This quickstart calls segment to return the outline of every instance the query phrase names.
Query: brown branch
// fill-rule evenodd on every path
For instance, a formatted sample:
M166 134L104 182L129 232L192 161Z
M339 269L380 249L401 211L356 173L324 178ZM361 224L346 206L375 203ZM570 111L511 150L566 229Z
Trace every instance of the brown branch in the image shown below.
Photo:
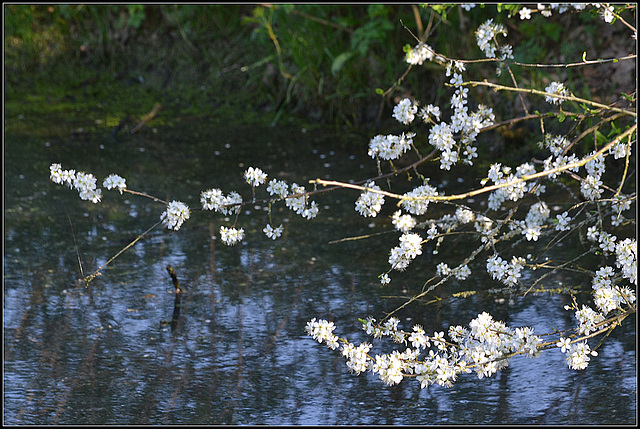
M126 192L135 195L143 196L151 199L157 202L160 202L166 205L169 203L156 197L150 195L143 192L135 191L127 189L123 189L123 192Z
M575 168L579 168L606 151L619 141L635 132L637 128L636 123L633 126L617 137L594 154L581 160L552 169L543 171L529 175L524 175L510 181L485 187L465 193L446 196L410 197L381 190L377 190L350 183L318 179L309 181L313 184L330 185L377 193L397 199L401 202L407 200L451 201L464 199L501 188L508 187L520 182L524 182Z
M538 90L533 89L515 88L492 83L485 80L484 82L474 81L463 82L460 86L487 86L495 89L495 91L504 90L518 92L522 92L547 96L559 99L573 101L604 109L613 111L636 117L637 115L635 111L621 109L605 105L592 101L580 98L572 95L568 96L564 96L559 94L553 94ZM445 85L450 86L452 85L445 83Z

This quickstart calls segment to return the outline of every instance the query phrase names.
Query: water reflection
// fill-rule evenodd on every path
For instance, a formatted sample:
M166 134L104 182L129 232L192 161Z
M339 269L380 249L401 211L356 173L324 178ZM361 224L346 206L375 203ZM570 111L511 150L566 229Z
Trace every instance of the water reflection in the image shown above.
M214 239L222 219L199 212L174 235L157 229L110 265L87 289L79 282L79 253L86 273L95 269L157 220L162 209L143 200L108 195L98 207L81 201L71 192L48 182L48 163L91 165L106 173L118 170L130 183L161 197L197 201L199 191L214 186L242 189L240 160L274 174L291 172L287 180L302 183L315 176L342 180L355 173L360 178L376 173L369 159L349 157L350 151L338 144L332 152L314 147L313 139L294 130L253 130L245 136L218 136L224 143L213 145L176 143L136 140L128 143L155 147L153 154L130 149L136 158L117 156L107 143L98 162L93 149L79 147L61 154L15 135L7 139L7 153L4 274L4 424L499 424L553 424L634 423L636 411L635 331L628 325L615 330L585 373L568 370L559 351L546 352L543 359L514 358L510 367L492 379L479 381L473 374L462 376L451 390L435 386L423 391L413 379L389 388L370 374L355 377L347 372L341 355L318 345L303 333L310 317L330 318L338 322L338 332L355 342L366 340L356 319L390 311L423 286L415 277L433 271L435 260L465 251L456 246L413 263L411 272L401 275L383 290L376 277L387 265L386 252L398 238L393 234L379 235L363 243L345 242L328 245L333 240L376 231L386 219L376 219L377 228L370 228L352 210L356 195L341 191L316 197L321 207L329 205L336 210L308 223L285 210L272 213L286 228L285 236L274 242L262 236L263 221L240 217L247 231L247 242L228 248ZM421 322L429 332L443 330L451 324L466 324L482 310L514 326L530 325L538 332L568 328L573 320L562 308L568 297L561 295L520 298L497 303L494 296L481 294L465 299L449 299L440 306L417 303L400 314L404 327ZM176 306L176 293L165 266L173 266L185 290ZM449 290L434 291L442 297L459 290L491 287L452 283ZM159 169L171 157L172 176ZM267 216L262 208L253 208L254 214ZM29 149L30 158L18 153Z

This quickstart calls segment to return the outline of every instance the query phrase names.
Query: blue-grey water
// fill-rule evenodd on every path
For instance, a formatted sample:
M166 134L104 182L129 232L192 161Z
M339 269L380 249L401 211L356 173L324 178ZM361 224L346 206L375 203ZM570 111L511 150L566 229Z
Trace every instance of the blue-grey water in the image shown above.
M49 181L50 163L95 174L100 181L113 172L125 177L129 188L199 207L199 192L214 186L252 198L250 188L243 183L242 172L249 166L259 167L273 177L305 185L316 177L346 181L376 176L375 163L365 154L369 136L303 130L295 125L260 128L247 123L232 130L220 123L178 123L170 127L146 128L134 136L121 133L115 139L108 128L82 133L53 132L50 138L19 131L5 133L3 294L4 374L4 424L265 424L310 425L563 424L635 424L637 409L636 333L634 322L625 323L608 337L586 371L569 370L559 349L545 352L540 359L513 358L510 367L491 378L479 380L473 373L461 376L451 389L435 385L423 390L414 379L389 388L372 374L350 375L340 354L316 343L303 329L312 317L335 320L337 334L358 342L367 339L357 320L371 315L379 319L419 291L441 261L458 258L476 247L459 240L434 255L431 247L403 273L393 273L391 285L382 287L376 277L388 268L387 253L397 242L397 234L392 232L357 241L330 242L344 238L391 230L392 201L374 220L361 218L354 210L356 191L340 190L314 195L321 212L315 220L303 220L280 203L272 206L273 225L285 224L285 235L274 242L260 232L269 219L264 203L245 205L237 223L246 230L245 242L229 248L217 239L219 226L232 223L214 212L193 211L190 220L176 233L159 227L109 265L88 287L78 282L82 272L92 272L157 221L164 208L150 199L105 190L102 203L96 205L79 199L77 192ZM428 332L446 330L450 324L467 324L483 310L513 326L531 326L539 333L572 328L574 320L562 307L572 300L568 295L531 294L515 299L481 292L468 298L451 298L452 292L495 288L487 275L476 274L465 282L448 284L397 314L404 329L420 322ZM185 291L177 300L166 265L173 266ZM477 187L478 181L470 173L462 184L449 177L452 185ZM582 280L552 278L545 286ZM470 268L482 274L485 256ZM373 354L390 346L376 343Z

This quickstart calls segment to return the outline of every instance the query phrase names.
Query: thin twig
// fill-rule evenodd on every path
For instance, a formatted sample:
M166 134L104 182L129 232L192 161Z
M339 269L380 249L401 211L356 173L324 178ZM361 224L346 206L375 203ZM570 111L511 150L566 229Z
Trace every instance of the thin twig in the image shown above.
M624 57L592 60L587 60L585 55L582 61L571 63L547 64L538 64L526 63L515 61L508 61L509 64L517 65L522 67L543 68L565 68L589 65L595 65L621 61L626 60L635 60L638 56L634 54L630 54ZM488 58L471 60L450 58L443 54L437 52L425 45L424 47L436 57L438 57L448 62L457 62L469 64L474 63L505 62L504 60L497 58ZM424 44L421 40L410 31L401 20L400 23L411 35L419 44Z
M123 192L126 192L135 195L143 196L151 199L157 202L160 202L166 205L169 203L156 197L150 195L143 192L135 191L127 189L123 189Z
M79 266L82 277L84 277L84 273L80 255L75 235L70 217L67 212L67 215L71 229L73 241L74 241L74 245L76 250Z
M554 94L534 89L519 88L515 88L492 83L485 81L481 82L475 81L462 82L461 86L485 86L493 88L497 91L502 90L517 92L522 92L540 95L582 103L599 108L629 115L635 117L637 116L636 112L631 110L620 109L577 97L573 95L565 96L558 94ZM453 85L445 83L448 87Z
M98 274L99 276L100 271L114 260L124 252L136 243L141 239L148 233L161 223L163 221L159 221L143 233L122 249L115 255L111 258L104 264L91 274L83 279L85 283L85 286L88 286L88 283L94 279Z

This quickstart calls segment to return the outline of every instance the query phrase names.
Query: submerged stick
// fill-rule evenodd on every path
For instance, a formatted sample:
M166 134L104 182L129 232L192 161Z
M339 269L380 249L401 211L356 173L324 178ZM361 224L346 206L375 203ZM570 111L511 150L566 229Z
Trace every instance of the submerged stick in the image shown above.
M182 292L182 289L181 289L179 280L176 273L174 269L171 265L167 264L166 267L167 271L171 277L172 279L173 284L176 290L176 294Z
M161 108L163 106L159 103L156 103L151 111L146 115L142 118L141 122L134 127L131 131L131 134L134 134L155 116Z

